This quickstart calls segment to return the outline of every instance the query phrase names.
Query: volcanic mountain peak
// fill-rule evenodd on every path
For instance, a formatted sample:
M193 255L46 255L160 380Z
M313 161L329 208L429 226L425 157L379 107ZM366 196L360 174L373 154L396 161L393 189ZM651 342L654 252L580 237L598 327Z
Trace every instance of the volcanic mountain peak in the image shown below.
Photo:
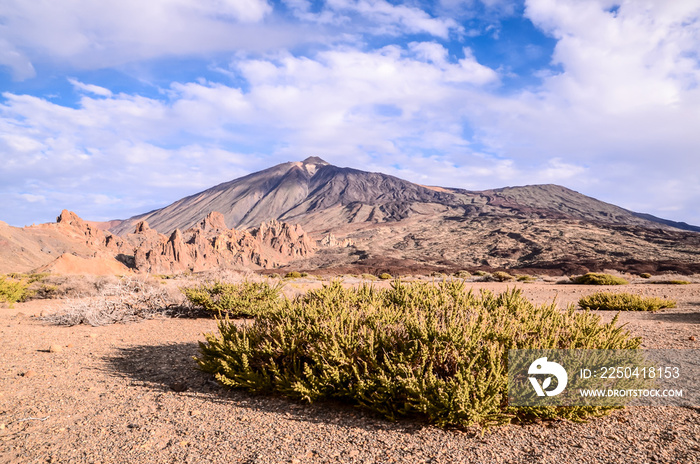
M284 163L217 186L180 200L164 208L129 219L109 230L118 234L130 233L138 221L147 220L154 229L167 234L177 228L184 230L195 226L214 210L222 213L219 226L242 228L257 227L263 222L273 219L300 224L311 233L324 234L349 224L391 223L418 216L429 217L443 216L462 221L482 215L570 219L661 228L676 227L695 230L691 227L631 212L613 205L599 201L558 185L540 185L494 189L478 192L442 187L427 187L388 175L335 166L314 155L303 161Z

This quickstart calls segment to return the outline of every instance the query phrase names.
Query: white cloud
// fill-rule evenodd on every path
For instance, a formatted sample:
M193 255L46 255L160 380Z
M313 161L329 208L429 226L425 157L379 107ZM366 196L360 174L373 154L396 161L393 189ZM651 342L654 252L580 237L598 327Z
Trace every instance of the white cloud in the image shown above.
M0 38L0 66L6 66L10 68L14 80L18 80L19 81L34 77L36 74L34 67L27 57L22 53L7 40Z
M86 84L79 81L75 79L68 79L71 84L78 90L85 92L91 93L99 96L108 97L112 96L112 93L109 89L91 84Z
M90 69L115 66L165 56L203 55L240 49L265 50L271 47L286 46L308 40L313 40L314 34L304 37L300 28L278 23L267 26L264 21L272 14L272 7L264 0L150 0L146 2L135 0L105 0L98 2L87 0L76 0L69 2L29 2L21 0L5 0L0 15L0 63L10 67L18 80L35 76L32 62L59 63L79 69Z
M432 16L418 7L390 3L384 0L327 0L319 11L313 12L311 2L304 0L284 0L284 4L293 12L296 17L305 21L334 25L336 27L352 25L351 34L365 33L396 36L406 34L426 33L444 39L448 38L451 32L459 34L463 32L463 27L449 15L440 17Z

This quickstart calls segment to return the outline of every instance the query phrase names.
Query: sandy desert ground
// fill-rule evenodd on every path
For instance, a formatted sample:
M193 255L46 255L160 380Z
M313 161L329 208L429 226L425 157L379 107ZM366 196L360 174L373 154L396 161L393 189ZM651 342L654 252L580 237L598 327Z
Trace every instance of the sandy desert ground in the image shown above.
M0 463L311 463L332 462L355 463L539 463L562 462L593 463L700 463L700 408L657 407L628 408L586 423L555 421L493 428L482 435L476 430L445 430L414 421L390 422L358 408L336 403L304 404L277 397L254 396L243 392L223 390L207 375L195 370L194 356L203 333L216 330L212 319L159 319L100 327L79 326L65 327L47 325L37 317L43 311L55 310L61 301L32 301L0 309ZM679 307L654 313L623 313L621 319L633 334L643 336L645 348L700 348L700 285L648 285L636 283L618 289L536 282L518 285L533 302L541 303L556 297L562 306L588 293L608 289L677 299ZM502 290L515 284L497 283L472 283L472 287ZM302 281L287 291L297 291L305 285Z

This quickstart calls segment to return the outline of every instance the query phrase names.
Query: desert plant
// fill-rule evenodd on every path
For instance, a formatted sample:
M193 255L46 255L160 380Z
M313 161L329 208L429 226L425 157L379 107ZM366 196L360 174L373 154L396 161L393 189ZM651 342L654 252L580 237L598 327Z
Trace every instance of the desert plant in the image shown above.
M288 279L301 278L303 274L297 271L293 271L286 273L284 277Z
M54 275L50 274L29 284L29 289L31 293L28 298L35 299L60 299L71 298L94 297L101 296L105 289L112 288L119 283L119 279L114 276L69 275Z
M0 302L8 302L10 307L14 307L14 303L24 301L31 295L31 291L29 289L29 283L21 278L18 280L12 277L0 276Z
M142 319L148 319L160 316L172 316L185 315L191 312L184 307L181 300L172 296L161 286L147 279L128 276L104 286L96 296L66 301L60 310L42 318L47 322L60 325L71 325L86 324L94 326L99 326L121 322L129 322Z
M644 297L637 295L626 293L597 292L579 299L578 303L581 308L589 310L639 311L649 311L654 312L664 308L672 308L676 306L675 300L669 300L653 297Z
M502 282L511 281L515 279L515 277L506 272L502 271L497 271L492 274L492 278L498 282Z
M478 270L474 272L474 275L480 277L486 276L487 275L491 275L487 272L482 270Z
M642 278L647 279L648 279L652 277L653 276L649 273L642 273L638 275Z
M280 283L272 285L266 282L253 282L245 281L237 284L231 284L216 282L209 284L202 284L196 287L185 287L180 289L190 303L222 317L246 317L255 316L271 310L279 304L282 287Z
M472 277L471 273L465 270L461 270L454 273L454 277L456 277L462 279L467 279Z
M388 273L382 273L378 275L378 278L382 280L387 280L392 278L392 275Z
M684 280L680 280L676 279L677 280L675 280L653 281L648 283L655 284L659 284L678 285L687 285L691 283L691 282Z
M603 273L595 273L592 272L576 277L572 279L574 283L578 284L589 285L625 285L629 283L628 281L621 277Z
M373 281L378 280L378 277L372 274L370 274L364 273L366 274L362 274L361 277L362 279L367 280Z
M553 304L534 307L516 288L500 294L466 292L462 281L405 284L396 279L389 289L377 289L366 283L358 288L345 288L337 281L292 300L287 300L276 309L258 316L252 325L240 326L226 319L218 321L219 334L207 334L197 359L200 369L213 374L224 385L260 393L278 393L310 402L328 398L334 398L358 404L391 418L419 415L440 426L491 425L531 417L579 419L608 411L599 407L556 407L516 409L507 406L507 365L509 349L567 348L598 349L634 349L642 343L617 324L617 317L605 325L595 314L575 311L573 306L562 312Z
M529 275L523 275L525 274L521 275L516 275L516 280L520 282L533 282L537 280L537 277Z

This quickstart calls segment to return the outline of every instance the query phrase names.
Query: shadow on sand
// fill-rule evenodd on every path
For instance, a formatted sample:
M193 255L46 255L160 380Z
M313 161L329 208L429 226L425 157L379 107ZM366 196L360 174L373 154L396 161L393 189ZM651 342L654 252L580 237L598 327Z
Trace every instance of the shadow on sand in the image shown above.
M252 409L259 411L284 414L285 418L305 422L342 425L350 427L358 427L368 431L389 430L405 433L415 433L428 425L419 418L408 419L391 422L374 413L340 401L322 401L312 404L294 400L276 395L258 395L239 390L228 389L217 383L210 374L199 371L193 357L199 354L198 343L176 343L163 345L144 345L122 348L117 355L104 358L108 374L131 380L133 385L164 392L173 391L183 395L202 397L219 404Z

